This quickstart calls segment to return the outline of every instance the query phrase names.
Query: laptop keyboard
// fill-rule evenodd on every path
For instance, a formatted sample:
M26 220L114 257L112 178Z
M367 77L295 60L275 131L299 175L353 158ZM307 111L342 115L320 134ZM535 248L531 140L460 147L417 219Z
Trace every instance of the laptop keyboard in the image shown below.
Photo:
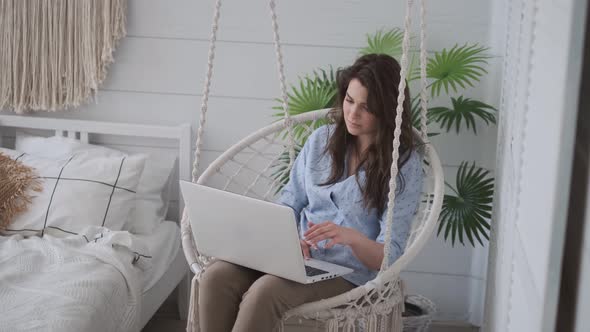
M306 273L306 275L310 277L328 273L329 272L319 269L315 268L305 265Z

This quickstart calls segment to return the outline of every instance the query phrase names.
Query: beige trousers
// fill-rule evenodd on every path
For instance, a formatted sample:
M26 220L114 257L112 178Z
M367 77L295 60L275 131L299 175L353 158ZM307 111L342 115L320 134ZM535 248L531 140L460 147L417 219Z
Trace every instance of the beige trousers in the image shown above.
M290 309L305 303L336 296L352 289L355 285L342 278L338 278L311 284L302 284L222 261L216 261L205 271L199 283L199 321L201 332L270 332L277 328L283 314Z

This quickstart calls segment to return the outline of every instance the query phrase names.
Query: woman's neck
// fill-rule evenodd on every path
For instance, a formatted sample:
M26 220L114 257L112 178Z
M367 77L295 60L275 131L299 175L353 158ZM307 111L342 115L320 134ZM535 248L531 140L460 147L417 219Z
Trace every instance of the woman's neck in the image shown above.
M354 147L358 155L362 155L367 150L371 143L371 142L370 138L362 136L357 136L356 143Z
M363 155L368 147L371 144L362 140L357 137L357 141L352 144L350 148L350 152L348 155L348 159L347 161L348 165L348 169L347 176L351 176L351 175L356 173L358 169L360 162L363 157Z

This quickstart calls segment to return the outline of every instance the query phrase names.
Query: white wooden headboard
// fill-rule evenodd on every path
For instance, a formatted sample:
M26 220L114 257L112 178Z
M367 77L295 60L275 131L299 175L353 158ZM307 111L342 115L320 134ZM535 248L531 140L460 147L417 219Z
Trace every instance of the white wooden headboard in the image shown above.
M0 115L0 146L2 146L2 137L11 136L7 133L5 128L31 129L55 132L55 135L60 136L78 139L82 142L87 143L91 142L90 135L110 136L114 136L139 139L148 139L151 141L155 139L173 141L178 150L178 175L179 179L190 181L191 177L192 155L192 133L190 124L183 124L176 126L163 126L93 121L49 118L14 115ZM182 216L183 202L179 193L178 193L178 216Z

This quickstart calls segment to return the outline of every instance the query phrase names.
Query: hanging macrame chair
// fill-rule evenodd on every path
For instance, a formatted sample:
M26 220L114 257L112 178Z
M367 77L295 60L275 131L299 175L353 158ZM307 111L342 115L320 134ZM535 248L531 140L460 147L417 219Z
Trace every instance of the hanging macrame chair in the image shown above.
M436 152L428 140L426 125L427 98L426 85L425 12L424 0L420 0L421 34L420 52L421 68L421 131L413 130L423 159L424 183L422 197L418 211L415 215L404 254L389 266L389 259L384 259L378 275L372 280L350 291L334 297L302 305L287 312L279 328L283 330L286 320L298 322L305 318L324 324L327 332L348 331L401 331L404 302L400 273L425 245L435 228L442 207L444 179L441 164ZM288 110L287 94L274 0L269 0L284 113L284 120L262 128L243 139L222 154L197 178L212 72L221 0L216 0L215 4L208 58L208 67L203 94L192 177L193 182L266 200L272 200L280 188L281 176L277 176L277 165L290 170L295 156L295 134L293 128L296 124L299 130L298 135L311 133L321 120L325 122L329 109L318 110L291 117ZM188 317L187 331L198 331L198 280L213 259L200 254L194 241L189 220L185 209L181 223L181 231L183 250L191 269L194 273ZM390 184L385 243L390 243L391 237L397 174L404 94L400 92L396 113ZM408 62L412 0L406 0L405 30L402 47L400 91L405 91ZM389 257L389 245L384 245L384 257ZM289 151L288 158L284 154L286 147Z

